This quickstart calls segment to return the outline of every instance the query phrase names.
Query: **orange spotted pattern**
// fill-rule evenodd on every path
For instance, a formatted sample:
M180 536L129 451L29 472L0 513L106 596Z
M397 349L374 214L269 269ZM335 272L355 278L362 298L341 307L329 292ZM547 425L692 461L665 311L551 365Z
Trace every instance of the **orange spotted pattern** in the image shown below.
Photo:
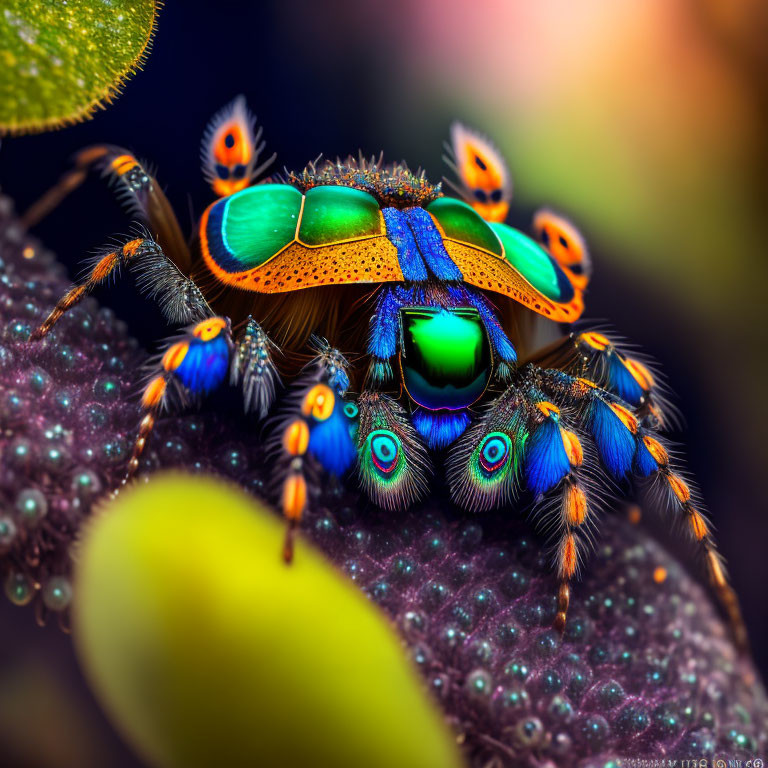
M543 413L545 417L549 417L552 415L558 415L560 412L559 408L552 403L547 401L544 401L537 403L537 408Z
M610 403L610 407L630 432L634 434L637 432L638 424L636 417L625 407L616 403Z
M245 290L266 294L281 293L312 287L358 283L401 282L403 278L395 246L385 237L380 237L310 248L295 241L265 264L247 271L232 273L222 270L210 254L205 233L208 218L205 214L200 227L202 252L207 267L221 282Z
M306 416L311 416L319 421L327 420L333 411L335 400L335 396L332 390L326 384L317 384L308 392L303 401L301 411Z
M465 282L476 287L507 296L529 308L533 311L557 322L573 322L581 316L584 308L582 292L576 290L573 300L567 304L560 304L550 301L539 292L518 272L506 261L484 251L453 241L445 241L446 250L463 275Z
M702 515L694 509L692 509L689 514L689 519L692 530L697 541L700 541L708 535L708 527Z
M667 479L668 483L672 491L676 497L681 503L685 503L689 501L691 497L690 489L686 483L679 477L673 474L668 474Z
M181 341L170 346L163 355L162 362L162 366L166 371L175 371L183 361L189 349L189 343Z

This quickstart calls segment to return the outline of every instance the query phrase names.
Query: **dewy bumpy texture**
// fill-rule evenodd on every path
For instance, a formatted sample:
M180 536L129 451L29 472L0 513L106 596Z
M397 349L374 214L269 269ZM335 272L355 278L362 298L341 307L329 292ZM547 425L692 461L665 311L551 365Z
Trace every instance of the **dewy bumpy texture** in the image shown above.
M630 765L629 759L699 760L764 758L768 747L768 703L751 663L739 660L722 623L702 588L647 534L616 516L605 520L596 552L576 590L573 611L563 640L550 630L555 608L548 557L530 525L514 509L469 517L438 497L409 513L384 513L353 494L328 488L316 491L303 525L304 532L392 618L412 659L455 730L471 766L581 766ZM32 603L39 621L54 615L65 625L71 594L69 548L94 500L120 481L138 418L139 366L146 357L113 314L90 300L68 315L46 339L32 346L26 339L67 283L62 267L17 225L9 199L0 197L0 567L7 597L18 605ZM227 476L258 496L269 498L257 427L220 409L196 416L162 418L141 471L172 465Z

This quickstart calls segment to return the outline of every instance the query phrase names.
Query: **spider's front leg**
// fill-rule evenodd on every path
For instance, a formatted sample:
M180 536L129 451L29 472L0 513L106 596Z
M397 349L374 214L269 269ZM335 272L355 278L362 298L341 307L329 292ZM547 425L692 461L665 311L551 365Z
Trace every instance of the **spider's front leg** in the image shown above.
M287 524L283 555L285 562L290 563L293 558L295 533L300 523L308 501L307 458L311 456L327 473L340 477L352 466L357 456L355 441L358 407L354 402L343 400L349 385L346 361L338 351L317 340L319 353L291 387L286 402L288 406L277 434L279 438L279 470L282 475L281 508Z
M32 342L46 336L63 315L79 303L97 287L119 274L121 267L126 266L137 275L138 288L157 301L166 318L173 323L186 323L212 316L212 311L199 288L191 279L182 274L176 266L166 255L158 243L143 232L144 236L131 239L118 248L99 255L95 260L85 281L69 290L58 302L47 318L31 335Z

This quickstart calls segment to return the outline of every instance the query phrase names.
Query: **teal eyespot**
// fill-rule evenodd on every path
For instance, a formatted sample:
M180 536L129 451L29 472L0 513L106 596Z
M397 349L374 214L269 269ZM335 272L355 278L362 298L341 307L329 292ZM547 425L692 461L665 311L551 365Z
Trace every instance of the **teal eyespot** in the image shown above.
M359 411L358 407L355 403L351 402L347 402L344 406L344 413L348 418L353 419L358 415Z
M511 452L512 444L510 438L505 434L501 432L492 432L485 437L482 442L479 449L479 462L483 470L490 475L495 473L504 466L509 459Z
M404 384L409 395L417 404L429 410L466 408L479 399L485 390L490 377L492 364L489 341L477 309L471 308L444 309L427 307L402 309L400 315L402 334L402 350L401 365Z
M395 433L388 430L381 429L375 430L368 436L367 441L370 454L372 460L377 469L384 475L389 475L394 471L397 466L401 448L401 444L400 440Z
M503 245L505 258L531 285L548 299L561 303L569 303L574 297L574 288L563 271L556 262L541 246L521 232L503 223L489 223Z

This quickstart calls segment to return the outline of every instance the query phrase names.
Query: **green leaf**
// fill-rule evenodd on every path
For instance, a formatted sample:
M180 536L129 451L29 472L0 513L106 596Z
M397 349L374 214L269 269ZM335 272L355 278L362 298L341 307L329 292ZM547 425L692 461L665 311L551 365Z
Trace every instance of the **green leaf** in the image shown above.
M81 121L115 97L125 80L141 66L153 33L158 6L154 0L74 0L68 3L51 0L5 0L0 11L0 132L19 133L44 130Z
M174 474L154 477L147 485L126 490L87 529L78 558L75 585L74 637L82 665L105 708L128 739L151 765L163 768L195 768L199 766L333 766L337 768L459 768L459 753L384 615L307 543L299 539L294 563L288 567L281 559L283 526L276 516L239 490L210 479Z

